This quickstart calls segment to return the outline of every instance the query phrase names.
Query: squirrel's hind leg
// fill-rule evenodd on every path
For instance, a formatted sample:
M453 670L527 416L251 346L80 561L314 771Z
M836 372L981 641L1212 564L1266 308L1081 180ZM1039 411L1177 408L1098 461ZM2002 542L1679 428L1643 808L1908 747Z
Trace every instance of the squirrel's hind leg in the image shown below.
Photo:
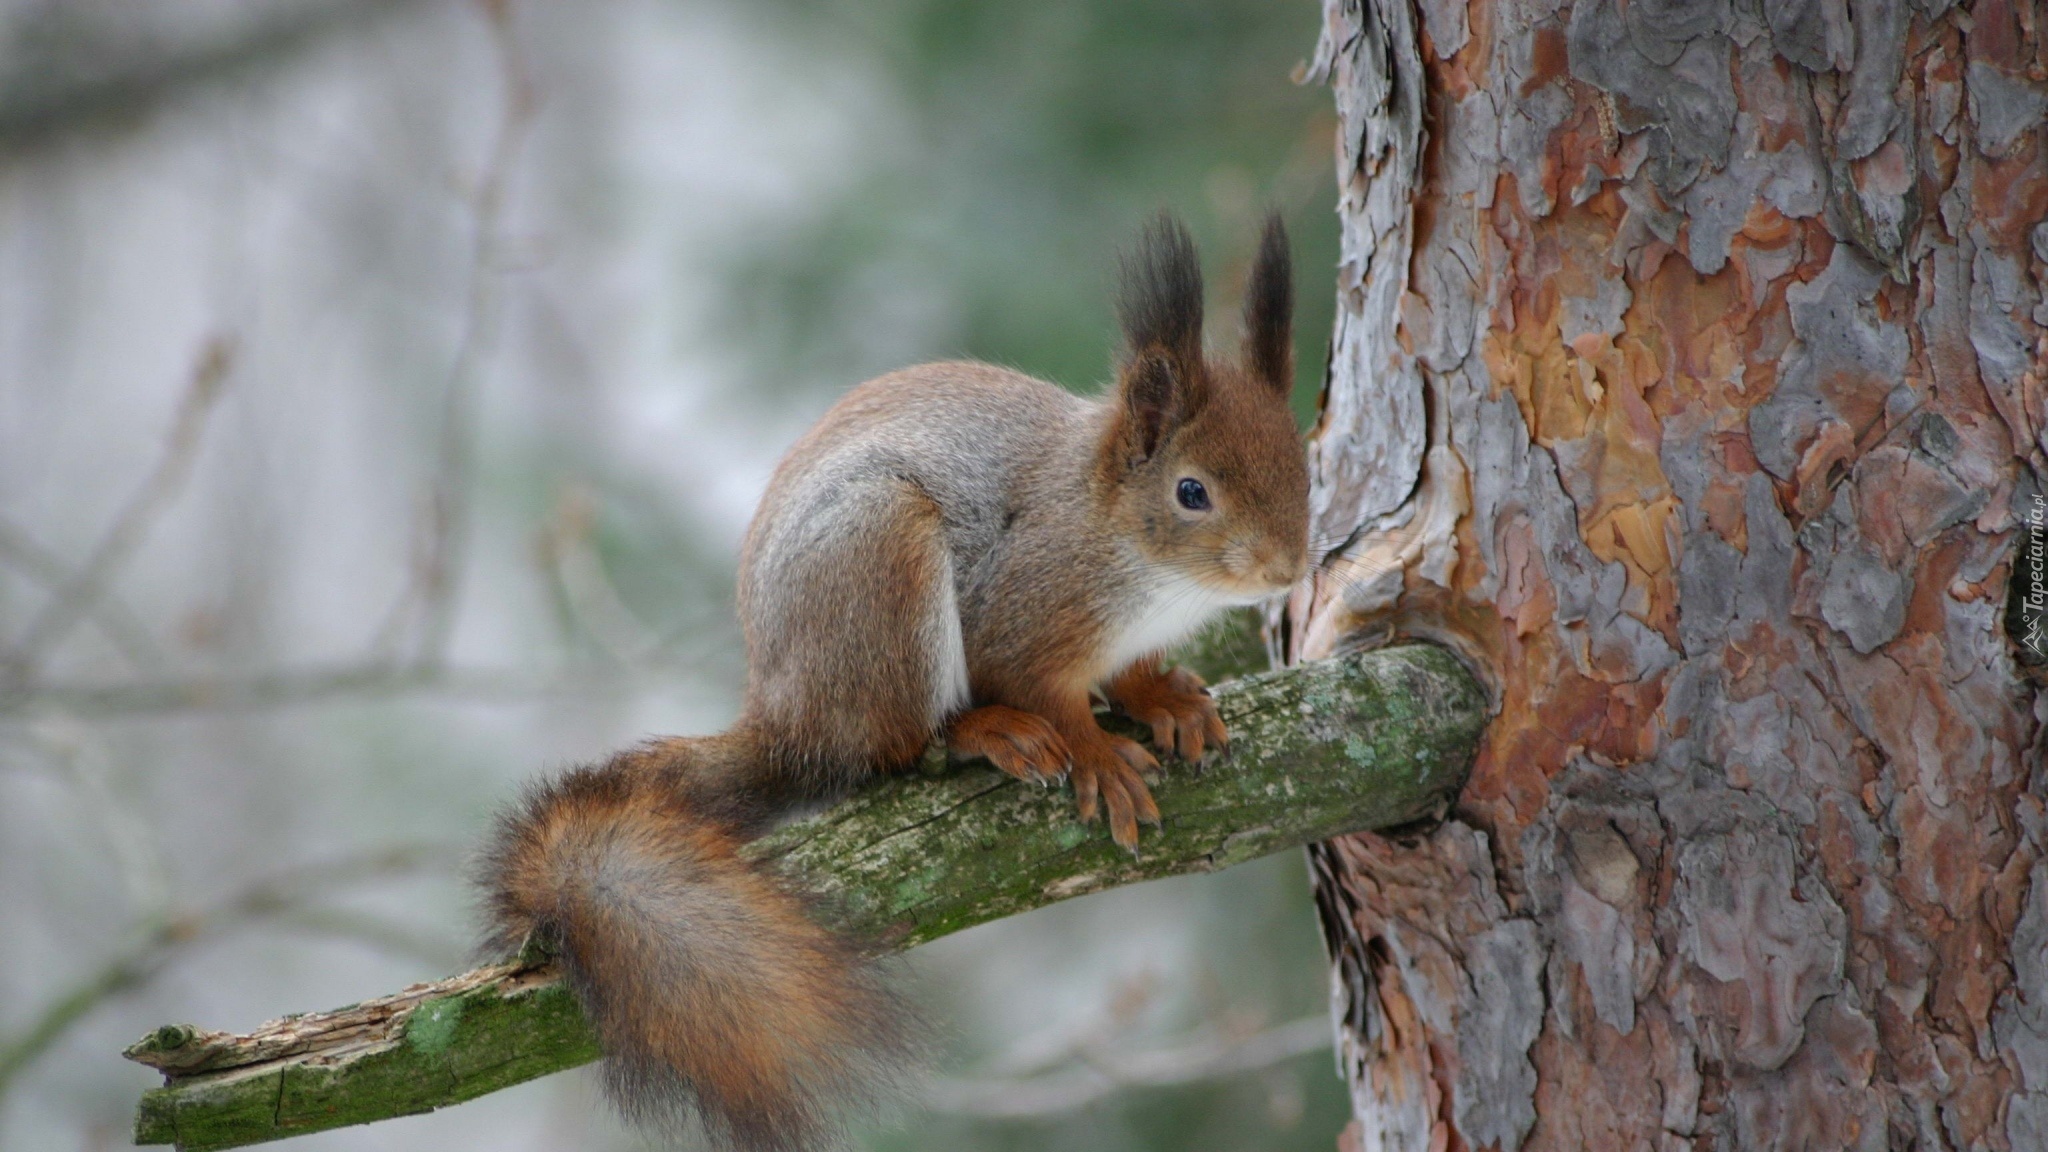
M1125 849L1136 850L1139 823L1159 824L1161 814L1144 780L1158 773L1158 762L1137 742L1103 730L1095 719L1085 687L1075 686L1068 690L1002 692L998 684L999 698L1009 698L1011 706L985 706L958 718L950 738L954 749L985 755L1014 775L1020 775L989 750L1023 733L1033 736L1042 729L1059 741L1081 819L1091 823L1100 811L1105 812L1113 840Z
M1062 736L1041 716L1005 706L991 705L969 710L954 719L948 731L949 751L958 758L983 757L1008 774L1029 783L1046 784L1066 776L1072 757Z
M918 487L891 475L838 479L788 501L757 529L742 566L740 607L748 643L749 677L741 724L762 734L788 771L818 785L807 790L825 798L870 776L914 764L932 735L967 701L967 675L952 560L938 504Z

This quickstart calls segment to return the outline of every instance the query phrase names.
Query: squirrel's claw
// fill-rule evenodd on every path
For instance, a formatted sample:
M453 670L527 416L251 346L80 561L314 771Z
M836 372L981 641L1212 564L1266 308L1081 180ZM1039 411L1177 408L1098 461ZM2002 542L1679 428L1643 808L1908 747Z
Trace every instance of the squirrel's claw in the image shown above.
M1144 795L1144 785L1135 778L1111 769L1102 773L1101 780L1102 793L1113 841L1126 850L1135 851L1138 841L1136 806L1131 793L1133 786Z
M1137 743L1103 732L1101 740L1075 759L1072 774L1080 816L1085 823L1093 821L1099 804L1105 810L1113 841L1127 850L1136 851L1140 822L1157 826L1162 816L1141 774L1145 770L1157 771L1157 761Z
M1074 784L1078 815L1083 823L1092 823L1096 818L1098 810L1099 782L1096 771L1077 762L1070 770L1070 778Z
M1229 743L1229 734L1214 706L1212 701L1204 716L1204 723L1207 734L1219 750L1227 750Z
M1164 777L1163 770L1157 758L1136 742L1119 736L1110 735L1109 739L1112 748L1123 762L1145 782L1156 782Z
M1164 669L1140 664L1127 669L1105 687L1110 702L1120 711L1150 728L1154 745L1163 753L1177 752L1188 763L1198 763L1205 757L1208 745L1227 748L1228 734L1201 677L1183 668Z
M1036 714L1002 706L991 705L971 710L956 718L948 732L949 751L961 758L983 757L999 769L1020 780L1045 786L1067 774L1072 758L1065 741L1048 721Z
M1073 782L1077 810L1082 822L1091 823L1104 812L1114 842L1128 850L1136 851L1139 824L1160 825L1161 813L1145 782L1160 775L1159 761L1139 743L1100 730L1090 718L1085 727L1070 728L1065 736L1042 715L1005 706L991 704L958 715L947 731L949 751L958 758L983 757L1005 772L1027 782L1047 783L1064 775Z

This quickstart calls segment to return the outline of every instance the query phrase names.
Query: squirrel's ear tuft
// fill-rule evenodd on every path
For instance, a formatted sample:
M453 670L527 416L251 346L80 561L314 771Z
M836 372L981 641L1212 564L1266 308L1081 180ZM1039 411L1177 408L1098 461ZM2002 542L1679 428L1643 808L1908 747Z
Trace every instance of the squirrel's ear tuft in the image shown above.
M1294 368L1291 326L1293 295L1289 243L1283 221L1277 212L1268 216L1256 259L1249 277L1244 303L1244 358L1247 369L1259 381L1275 390L1284 398L1292 391Z
M1201 273L1194 243L1181 221L1163 211L1145 227L1135 248L1126 252L1121 260L1121 286L1118 313L1130 353L1140 358L1155 350L1164 351L1191 366L1200 362L1203 297Z
M1148 460L1155 454L1175 417L1177 385L1175 369L1169 359L1155 354L1141 357L1129 363L1122 372L1119 387L1122 409L1118 422L1129 462Z

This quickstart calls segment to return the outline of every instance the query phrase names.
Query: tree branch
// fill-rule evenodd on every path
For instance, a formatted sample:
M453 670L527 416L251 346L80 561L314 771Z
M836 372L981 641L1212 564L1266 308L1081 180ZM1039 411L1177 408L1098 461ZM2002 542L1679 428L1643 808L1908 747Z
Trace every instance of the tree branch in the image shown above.
M159 715L196 712L218 714L404 698L520 705L545 700L603 697L612 700L624 693L669 689L697 678L703 669L675 662L623 667L591 661L561 664L545 669L427 666L373 660L239 673L206 673L109 683L45 681L13 694L0 693L0 718L30 713L45 706L92 718Z
M328 33L360 24L377 15L417 6L409 0L326 0L285 6L241 22L226 34L170 45L108 35L79 20L63 4L52 4L18 30L17 58L0 78L0 158L48 143L85 127L131 121L178 94L286 60L323 39Z
M498 344L503 321L502 291L505 266L504 206L517 161L539 105L530 66L515 33L510 6L503 0L487 0L483 3L504 87L497 133L467 202L470 216L470 250L461 334L443 391L438 461L415 537L411 576L372 643L372 653L380 657L396 651L409 625L416 629L416 646L410 661L422 667L437 667L445 661L456 618L471 532L476 410L483 369Z
M202 349L159 460L118 513L70 582L59 588L12 646L0 671L0 695L12 695L35 676L38 660L87 615L110 581L145 538L152 525L180 492L196 458L202 433L233 363L233 342L218 336L209 339Z
M949 772L935 752L919 774L891 782L748 846L746 852L823 897L841 926L897 951L996 918L1119 885L1181 873L1210 871L1350 831L1391 827L1442 812L1457 791L1489 711L1485 695L1461 665L1440 648L1412 647L1346 657L1224 684L1215 695L1233 737L1231 754L1199 771L1180 766L1156 792L1164 818L1136 855L1118 850L1100 829L1076 823L1068 791L1027 787L982 765ZM166 1072L167 1086L145 1094L137 1116L136 1142L199 1149L227 1148L434 1109L597 1058L596 1042L554 968L543 960L504 963L338 1011L287 1018L244 1037L168 1025L129 1048L128 1057Z
M266 917L297 920L302 927L325 934L355 938L400 952L416 952L419 942L399 936L394 927L338 910L323 914L309 903L319 892L363 880L415 870L441 853L428 846L398 846L316 865L301 866L255 882L211 907L150 916L127 946L42 1009L18 1035L0 1038L0 1100L4 1098L19 1075L80 1019L107 1000L145 984L179 952Z
M104 592L85 609L104 635L136 668L155 673L166 667L165 657L148 627L130 608L108 592ZM74 575L61 557L38 544L23 530L0 519L0 560L57 595L73 582Z
M373 659L242 673L196 673L103 683L42 680L14 693L0 691L0 719L47 706L70 713L96 717L151 715L196 711L249 711L414 695L493 703L522 702L551 697L603 696L667 686L700 672L702 667L650 661L642 664L572 663L541 670L396 663L393 659ZM1173 662L1196 671L1212 683L1263 669L1267 665L1255 609L1234 609L1171 655Z

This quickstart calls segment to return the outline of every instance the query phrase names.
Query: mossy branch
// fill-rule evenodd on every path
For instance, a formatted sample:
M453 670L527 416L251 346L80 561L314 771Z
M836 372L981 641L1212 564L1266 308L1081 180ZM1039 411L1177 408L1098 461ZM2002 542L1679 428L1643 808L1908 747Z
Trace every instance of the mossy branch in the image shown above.
M1135 855L1116 849L1103 828L1076 822L1070 790L1024 786L981 764L949 769L935 752L919 774L881 786L747 847L804 887L822 894L844 928L901 950L980 923L1121 884L1224 867L1347 832L1388 827L1437 813L1455 796L1489 711L1484 693L1460 664L1440 649L1409 646L1231 681L1216 688L1217 705L1232 734L1231 752L1197 770L1175 763L1155 793L1164 817ZM528 957L336 1011L286 1018L244 1037L167 1025L128 1049L127 1056L165 1072L167 1085L144 1094L136 1121L136 1142L196 1150L234 1147L443 1107L597 1058L597 1046L573 998L544 957Z

